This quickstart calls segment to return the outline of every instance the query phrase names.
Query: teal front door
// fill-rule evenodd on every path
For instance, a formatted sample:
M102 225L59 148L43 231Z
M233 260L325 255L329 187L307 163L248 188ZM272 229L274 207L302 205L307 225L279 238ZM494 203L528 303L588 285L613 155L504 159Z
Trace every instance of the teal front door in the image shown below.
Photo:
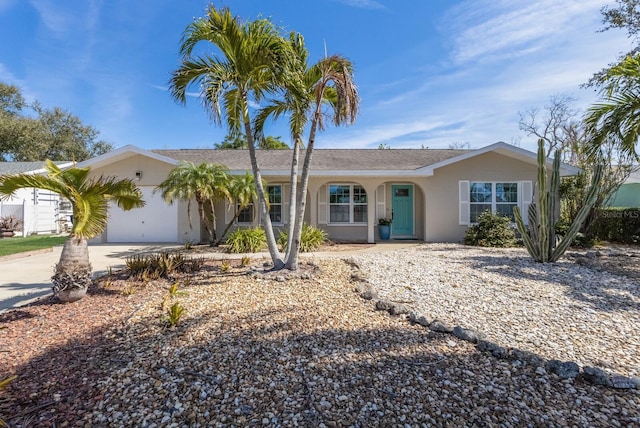
M392 228L392 237L414 237L414 217L413 194L413 185L391 185L392 199L392 211L393 215Z

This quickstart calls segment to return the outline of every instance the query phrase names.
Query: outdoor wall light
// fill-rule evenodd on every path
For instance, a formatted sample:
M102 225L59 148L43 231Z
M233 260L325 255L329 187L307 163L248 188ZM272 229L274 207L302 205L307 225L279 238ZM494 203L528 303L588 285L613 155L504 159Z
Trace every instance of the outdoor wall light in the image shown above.
M142 176L142 171L136 171L135 176L137 180L140 180Z

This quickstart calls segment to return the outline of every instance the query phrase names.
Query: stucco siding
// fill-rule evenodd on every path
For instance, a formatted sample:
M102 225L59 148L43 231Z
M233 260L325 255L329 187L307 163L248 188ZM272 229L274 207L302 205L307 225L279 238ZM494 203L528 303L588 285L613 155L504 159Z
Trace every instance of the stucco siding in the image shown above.
M137 186L144 187L154 187L164 181L174 166L148 157L137 154L106 166L92 169L91 175L95 177L100 176L115 176L122 179L127 178L132 179ZM199 242L201 234L196 202L193 200L191 204L193 223L193 230L189 226L186 201L174 201L172 205L166 204L167 210L177 209L177 224L167 224L166 227L176 230L175 239L176 243ZM107 242L107 229L119 226L110 221L105 231L101 236L94 238L91 242ZM140 172L140 178L136 177L136 172ZM161 210L155 215L162 216Z
M437 169L434 174L426 180L425 188L426 196L425 207L426 221L425 242L458 242L462 240L468 227L459 223L459 180L494 182L515 182L527 180L535 181L537 170L536 165L528 163L495 153L487 153Z

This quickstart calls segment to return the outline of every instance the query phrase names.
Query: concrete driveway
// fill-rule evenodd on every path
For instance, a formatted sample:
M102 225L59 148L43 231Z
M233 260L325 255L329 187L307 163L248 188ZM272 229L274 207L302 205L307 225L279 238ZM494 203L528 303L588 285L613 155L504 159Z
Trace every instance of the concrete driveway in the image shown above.
M26 255L18 255L10 259L4 258L0 260L0 313L12 309L22 306L39 298L52 295L52 285L50 279L53 273L53 268L58 261L62 250L62 246L56 246L52 251ZM109 268L118 269L125 267L125 259L132 255L158 252L164 250L183 248L183 246L172 244L145 244L133 243L131 244L98 244L89 246L89 255L95 277L106 274ZM372 246L350 251L341 251L324 253L320 252L300 254L303 257L344 257L351 254L387 251L418 245L416 242L401 241L381 243ZM216 253L217 258L241 258L244 254L236 254ZM250 254L255 258L262 257L269 259L268 252Z
M62 250L62 246L57 246L51 251L23 256L17 255L13 258L5 258L0 261L0 312L19 307L41 297L52 295L50 279L53 273L53 268L58 261ZM164 249L177 248L176 244L169 244L165 245L159 244L102 244L89 246L89 254L95 277L105 274L110 267L116 269L124 267L126 257L133 255L160 251Z

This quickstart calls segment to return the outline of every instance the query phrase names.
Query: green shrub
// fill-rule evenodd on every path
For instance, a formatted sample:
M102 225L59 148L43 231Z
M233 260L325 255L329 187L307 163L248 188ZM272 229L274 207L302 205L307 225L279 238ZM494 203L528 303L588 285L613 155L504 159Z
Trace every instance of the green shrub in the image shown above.
M487 247L511 247L516 246L516 236L512 226L511 219L506 216L502 216L498 214L494 214L487 210L482 213L478 216L477 223L469 227L464 238L464 243L467 245Z
M132 276L144 279L152 279L165 278L171 275L175 272L193 272L199 270L204 263L204 259L188 259L184 254L176 253L161 252L157 254L135 255L126 258L125 263L127 268Z
M615 208L611 207L598 209L596 218L588 232L589 237L599 241L603 241L628 244L640 244L640 208Z
M304 223L302 227L300 249L301 252L310 252L317 249L326 241L327 233L321 229ZM283 250L286 250L288 236L286 232L282 232L278 239L278 245L280 245Z
M266 246L266 236L264 230L258 226L254 228L240 228L233 231L229 236L226 241L229 253L245 253L249 252L254 253L260 250Z

